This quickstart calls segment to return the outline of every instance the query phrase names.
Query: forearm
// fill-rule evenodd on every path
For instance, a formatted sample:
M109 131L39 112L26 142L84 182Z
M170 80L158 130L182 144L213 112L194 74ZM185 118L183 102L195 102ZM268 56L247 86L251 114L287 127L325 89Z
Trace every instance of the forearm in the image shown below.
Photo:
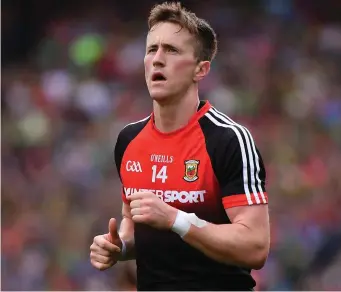
M233 264L254 269L260 269L264 264L268 250L268 245L265 239L261 238L246 226L238 223L232 224L217 225L208 223L205 227L199 228L192 224L189 231L182 239L189 244L202 252L207 256L217 261L229 264Z
M120 261L124 261L131 260L135 259L135 250L134 229L134 223L131 218L123 217L123 219L121 222L119 234L120 237L124 242L126 246L126 250L125 254L120 260Z

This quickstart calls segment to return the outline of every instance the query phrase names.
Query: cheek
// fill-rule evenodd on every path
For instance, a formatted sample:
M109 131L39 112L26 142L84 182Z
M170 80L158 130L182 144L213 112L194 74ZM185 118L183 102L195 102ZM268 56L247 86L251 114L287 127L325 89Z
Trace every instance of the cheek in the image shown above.
M189 77L193 77L192 76L188 76L193 72L194 68L193 65L193 61L191 60L182 60L180 61L175 63L174 70L174 71L180 78L180 74L182 79L184 75L185 75Z
M150 69L152 64L152 59L150 57L146 56L144 59L144 64L145 72L147 75L149 71L150 73Z

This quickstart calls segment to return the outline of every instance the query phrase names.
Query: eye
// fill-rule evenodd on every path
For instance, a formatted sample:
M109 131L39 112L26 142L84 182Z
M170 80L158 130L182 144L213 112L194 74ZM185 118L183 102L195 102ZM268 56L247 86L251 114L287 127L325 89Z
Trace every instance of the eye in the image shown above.
M157 49L155 48L149 48L147 51L147 53L152 53L157 51Z
M168 49L167 47L167 52L174 53L178 52L175 48L171 47L169 47Z

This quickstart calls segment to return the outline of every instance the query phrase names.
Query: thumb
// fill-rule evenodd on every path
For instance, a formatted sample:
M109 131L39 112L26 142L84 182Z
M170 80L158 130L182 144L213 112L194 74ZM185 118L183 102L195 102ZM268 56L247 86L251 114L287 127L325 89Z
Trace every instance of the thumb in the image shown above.
M117 223L116 219L112 218L109 220L109 224L108 229L109 229L108 238L111 243L113 243L120 239L120 237L118 233Z

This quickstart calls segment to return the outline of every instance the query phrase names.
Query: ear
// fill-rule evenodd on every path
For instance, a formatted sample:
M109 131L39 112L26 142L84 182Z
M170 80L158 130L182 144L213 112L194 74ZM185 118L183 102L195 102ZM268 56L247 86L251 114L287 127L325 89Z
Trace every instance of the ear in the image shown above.
M210 66L212 64L208 61L202 61L196 66L195 73L193 79L194 82L197 82L201 80L209 73L210 69Z

